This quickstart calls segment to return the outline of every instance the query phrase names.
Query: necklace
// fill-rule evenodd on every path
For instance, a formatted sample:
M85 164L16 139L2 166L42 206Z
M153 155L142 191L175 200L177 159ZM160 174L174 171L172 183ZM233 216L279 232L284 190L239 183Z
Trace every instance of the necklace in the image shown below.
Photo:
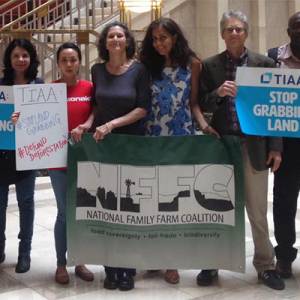
M124 63L120 65L114 65L109 62L106 63L106 67L109 72L115 75L119 75L125 73L131 65L133 61L134 60L129 60Z

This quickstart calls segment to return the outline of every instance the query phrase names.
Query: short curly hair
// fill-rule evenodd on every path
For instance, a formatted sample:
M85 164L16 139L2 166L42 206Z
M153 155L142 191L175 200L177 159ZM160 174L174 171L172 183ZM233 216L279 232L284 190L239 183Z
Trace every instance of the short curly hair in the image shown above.
M5 50L3 59L3 63L4 67L3 72L4 76L3 77L3 81L5 84L12 85L14 84L15 74L15 72L12 66L11 61L11 55L13 51L16 47L19 47L25 49L28 53L30 57L30 64L28 68L25 73L25 77L29 82L35 79L36 79L38 72L38 67L40 63L38 59L36 49L35 47L29 40L25 39L15 39L10 42Z
M118 21L114 21L114 22L107 24L104 28L100 35L98 46L99 56L102 60L107 61L109 60L109 52L106 47L106 41L108 33L109 30L113 27L118 26L122 28L125 34L126 38L126 55L127 59L130 59L134 57L136 49L136 43L133 35L130 31L126 25Z

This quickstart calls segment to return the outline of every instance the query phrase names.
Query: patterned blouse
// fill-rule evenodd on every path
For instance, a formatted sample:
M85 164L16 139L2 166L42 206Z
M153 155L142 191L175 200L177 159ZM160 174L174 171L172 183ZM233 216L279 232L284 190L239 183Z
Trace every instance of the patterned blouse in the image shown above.
M187 135L194 134L194 127L190 108L191 84L191 72L190 68L185 69L181 67L174 68L170 67L164 67L162 74L162 78L154 80L151 87L152 91L152 107L146 121L146 135L154 136Z

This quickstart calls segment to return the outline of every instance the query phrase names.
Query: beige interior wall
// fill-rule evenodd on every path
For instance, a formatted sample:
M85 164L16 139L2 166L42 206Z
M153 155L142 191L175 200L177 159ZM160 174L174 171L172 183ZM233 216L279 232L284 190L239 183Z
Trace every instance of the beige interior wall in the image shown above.
M185 36L188 40L191 48L196 50L197 46L197 34L196 17L196 13L194 8L195 6L195 0L191 0L183 3L170 12L169 17L176 21L180 26Z
M188 0L169 13L169 16L175 20L182 28L189 42L192 49L201 57L205 57L219 49L219 29L216 21L218 18L218 9L225 4L228 0L221 0L221 5L219 0Z
M291 1L281 0L266 0L266 42L267 48L275 47L288 41L288 37L286 33L287 25L290 12L289 11L289 6L291 5ZM295 12L295 10L292 11Z
M182 28L192 48L203 58L216 54L224 49L224 44L219 31L219 22L223 12L229 9L235 9L243 11L249 17L250 30L247 42L247 46L253 50L264 54L268 48L288 42L288 37L286 33L287 24L289 16L300 9L300 0L186 0L186 1L168 13L168 16L174 19ZM164 0L168 2L173 0Z

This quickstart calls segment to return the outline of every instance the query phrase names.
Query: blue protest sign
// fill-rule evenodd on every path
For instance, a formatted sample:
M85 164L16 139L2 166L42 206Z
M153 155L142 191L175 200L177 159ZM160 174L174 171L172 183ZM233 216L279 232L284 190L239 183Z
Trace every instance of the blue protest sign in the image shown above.
M300 70L263 68L256 68L242 67L237 69L236 81L238 86L238 91L236 99L236 107L242 131L247 134L251 135L272 136L300 137L300 91L298 87L300 84Z
M0 149L5 150L14 150L15 148L15 133L14 126L11 121L11 115L14 110L13 95L13 88L8 86L0 86L0 112L1 110L0 119Z

